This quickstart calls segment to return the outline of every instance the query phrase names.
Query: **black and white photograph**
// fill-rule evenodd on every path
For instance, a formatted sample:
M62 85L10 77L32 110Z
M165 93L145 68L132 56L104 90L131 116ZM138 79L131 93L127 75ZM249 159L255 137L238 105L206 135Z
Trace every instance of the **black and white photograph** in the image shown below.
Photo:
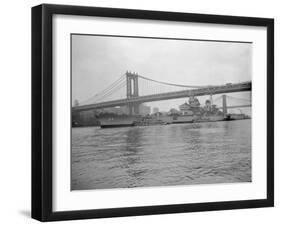
M160 215L154 222L149 218L145 224L163 224L158 219L168 222L162 214L167 214L225 210L268 207L274 207L274 19L270 17L258 17L254 15L215 11L211 14L179 8L155 9L151 5L146 9L115 7L100 7L94 6L42 4L32 7L32 85L32 98L31 217L40 221L78 220L94 218L128 217L150 215ZM261 222L253 211L245 222L252 224L254 219ZM199 223L197 214L190 214L187 221ZM232 222L228 214L220 214L221 222ZM205 219L204 225L210 221ZM265 219L271 219L269 214Z
M153 37L123 36L96 34L86 34L72 33L71 38L71 151L71 190L108 189L117 189L162 186L187 186L224 183L252 183L252 178L252 91L252 53L253 43L243 41L188 39Z

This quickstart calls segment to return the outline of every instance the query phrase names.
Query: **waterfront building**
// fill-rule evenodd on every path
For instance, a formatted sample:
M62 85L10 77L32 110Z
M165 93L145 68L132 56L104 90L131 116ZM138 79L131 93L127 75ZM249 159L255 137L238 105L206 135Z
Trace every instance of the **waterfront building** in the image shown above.
M109 113L119 115L127 115L129 114L129 110L127 106L123 106L121 107L114 107L103 109L102 109L100 113Z
M159 108L158 107L154 107L153 110L153 114L158 113L159 112Z
M79 101L76 99L74 102L74 107L80 106L79 105Z
M143 116L148 115L151 113L151 107L144 104L140 104L139 107L139 114L141 115L145 115Z

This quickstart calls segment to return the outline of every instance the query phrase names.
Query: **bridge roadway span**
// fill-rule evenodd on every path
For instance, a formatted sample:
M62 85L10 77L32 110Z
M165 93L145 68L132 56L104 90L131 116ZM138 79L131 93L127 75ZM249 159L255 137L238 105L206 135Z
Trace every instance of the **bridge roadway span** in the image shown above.
M81 111L106 108L134 104L138 104L147 102L160 101L164 100L181 98L193 96L203 96L212 94L212 95L224 93L231 93L236 92L251 91L251 82L245 82L241 83L235 83L217 86L209 86L202 88L197 89L187 90L157 94L134 97L110 101L97 103L86 105L73 107L72 110L77 111Z
M246 104L248 105L239 105L231 106L227 106L227 109L231 109L236 108L234 109L241 108L245 108L252 107L252 105L250 104ZM223 107L218 107L219 109L223 109Z

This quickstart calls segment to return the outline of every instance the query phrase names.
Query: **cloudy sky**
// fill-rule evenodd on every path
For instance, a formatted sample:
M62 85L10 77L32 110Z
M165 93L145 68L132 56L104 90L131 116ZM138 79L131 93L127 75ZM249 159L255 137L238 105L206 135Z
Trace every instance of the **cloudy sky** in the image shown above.
M141 75L156 80L172 83L188 85L219 85L227 83L232 83L252 80L252 43L221 42L205 41L177 40L138 38L119 37L84 35L72 35L72 100L77 99L80 103L97 93L103 90L116 80L128 70L136 72ZM165 111L184 102L186 99L173 100L150 103L146 104L153 107L156 106ZM243 93L228 94L232 96L242 98L249 98L250 94L247 92ZM200 97L201 102L205 101L207 97Z

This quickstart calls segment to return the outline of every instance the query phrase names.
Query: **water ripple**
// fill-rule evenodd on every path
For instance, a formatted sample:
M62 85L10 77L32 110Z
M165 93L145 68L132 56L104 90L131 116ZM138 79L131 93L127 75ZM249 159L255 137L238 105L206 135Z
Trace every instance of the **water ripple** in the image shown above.
M72 190L87 189L98 189L121 188L151 186L180 185L235 182L251 182L251 120L244 120L242 121L220 122L185 124L142 127L115 128L113 129L101 129L97 127L77 128L72 128L72 181L71 186Z

